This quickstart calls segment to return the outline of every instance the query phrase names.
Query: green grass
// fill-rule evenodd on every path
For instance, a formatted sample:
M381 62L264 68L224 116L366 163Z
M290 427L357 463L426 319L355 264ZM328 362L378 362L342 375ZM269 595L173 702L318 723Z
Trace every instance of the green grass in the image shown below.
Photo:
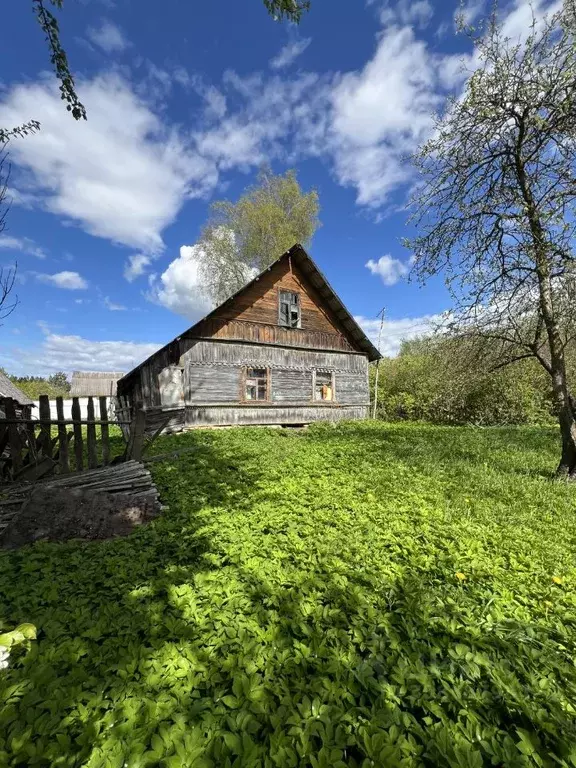
M170 506L164 517L126 539L94 544L41 545L0 556L0 616L11 623L34 622L40 634L31 651L0 677L0 766L69 766L151 768L266 766L328 768L348 766L576 766L576 597L576 489L549 481L558 453L556 430L543 428L475 429L360 423L333 428L320 425L304 433L254 429L200 432L158 439L154 452L195 445L197 450L152 468L163 498Z

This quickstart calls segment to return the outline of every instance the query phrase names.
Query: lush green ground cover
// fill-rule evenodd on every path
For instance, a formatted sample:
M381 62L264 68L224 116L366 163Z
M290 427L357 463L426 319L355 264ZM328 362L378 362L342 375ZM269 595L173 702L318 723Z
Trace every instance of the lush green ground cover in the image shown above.
M169 510L163 518L123 540L87 545L41 545L0 557L0 618L37 624L39 636L28 656L0 675L0 766L167 766L199 766L483 766L576 765L576 599L576 490L549 481L556 459L556 432L551 429L472 429L359 423L336 428L318 427L303 433L260 430L198 432L159 440L156 453L190 444L198 450L153 468Z

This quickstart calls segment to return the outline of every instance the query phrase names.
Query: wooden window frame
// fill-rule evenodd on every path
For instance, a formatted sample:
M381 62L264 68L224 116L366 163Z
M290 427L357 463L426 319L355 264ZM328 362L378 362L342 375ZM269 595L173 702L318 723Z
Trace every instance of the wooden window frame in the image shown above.
M280 287L277 289L278 309L278 326L287 330L298 330L302 328L302 311L301 292ZM297 297L298 315L298 323L295 327L282 323L281 310L282 301L281 299L282 293L289 293L294 295Z
M271 402L271 370L269 366L246 365L242 367L241 383L240 402L257 406L259 404ZM266 370L266 398L261 400L257 399L248 399L246 396L246 384L248 376L247 375L248 370Z
M322 368L316 369L315 367L312 371L312 402L316 405L331 405L337 403L336 384L336 377L335 372L336 371ZM318 372L321 373L329 373L331 376L332 400L316 400L315 396L316 392L316 376Z

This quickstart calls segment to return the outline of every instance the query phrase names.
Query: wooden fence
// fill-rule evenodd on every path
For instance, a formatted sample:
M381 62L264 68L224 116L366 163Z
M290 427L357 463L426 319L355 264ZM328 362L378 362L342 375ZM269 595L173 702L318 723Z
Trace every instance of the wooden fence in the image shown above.
M39 417L34 419L25 416L11 398L0 399L0 481L21 480L32 482L47 474L54 473L63 474L109 464L111 459L108 411L106 397L88 398L87 419L81 419L79 398L72 398L72 419L64 419L63 397L56 398L57 419L51 419L49 396L41 396L39 402ZM140 460L144 445L145 415L141 409L136 408L133 418L120 426L125 427L126 447L122 458ZM99 407L98 419L96 412L95 399Z

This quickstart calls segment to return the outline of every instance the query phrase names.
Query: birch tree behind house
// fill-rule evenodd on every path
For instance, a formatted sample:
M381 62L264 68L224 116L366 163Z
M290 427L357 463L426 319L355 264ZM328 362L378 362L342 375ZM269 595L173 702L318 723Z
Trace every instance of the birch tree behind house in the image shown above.
M473 70L460 96L451 100L443 114L437 117L434 133L413 157L421 179L412 201L412 221L418 234L404 243L414 251L416 275L422 280L443 272L455 303L444 330L474 340L474 347L490 357L495 369L528 357L536 358L550 378L561 433L562 449L557 475L576 480L576 404L567 372L565 348L575 336L576 277L574 247L576 203L576 57L575 0L566 0L563 9L550 17L534 18L524 41L507 39L495 11L481 32L467 31L474 41Z

